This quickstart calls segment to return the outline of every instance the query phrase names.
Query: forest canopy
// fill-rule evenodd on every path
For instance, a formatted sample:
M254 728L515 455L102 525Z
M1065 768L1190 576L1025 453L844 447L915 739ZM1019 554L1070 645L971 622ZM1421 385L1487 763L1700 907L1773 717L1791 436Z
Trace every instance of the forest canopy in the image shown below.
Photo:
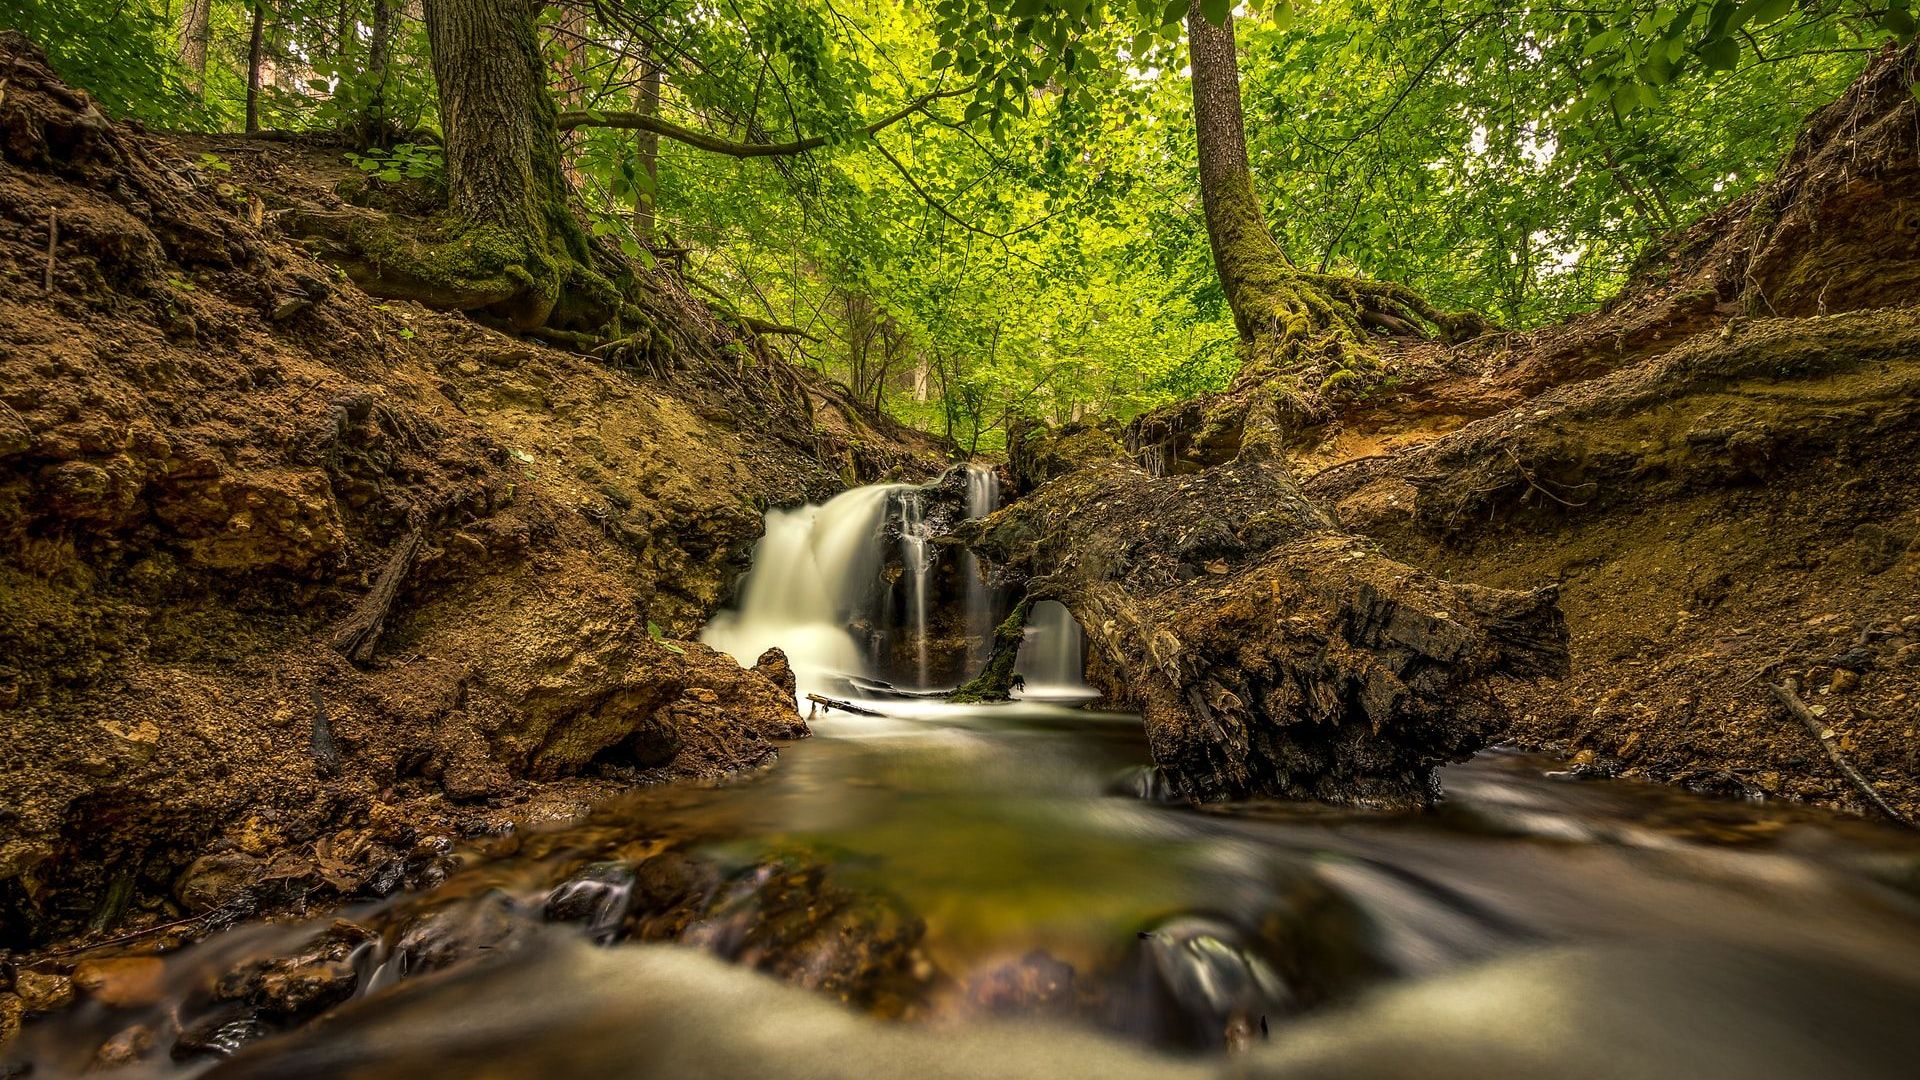
M607 307L597 252L672 271L781 351L845 384L853 396L976 450L999 446L1013 418L1125 417L1229 384L1243 364L1247 337L1217 273L1202 202L1186 0L942 0L929 4L863 0L258 0L21 0L12 20L110 111L160 128L320 134L389 198L444 203L476 198L469 169L450 159L445 102L487 96L483 85L449 98L452 57L435 54L433 11L523 15L535 29L537 76L552 104L567 225L535 206L558 253L539 302L507 316L530 325L587 320L566 296ZM1602 304L1647 246L1766 178L1807 113L1837 96L1879 46L1915 34L1911 0L1765 0L1512 6L1485 0L1320 0L1240 5L1198 0L1195 28L1225 25L1238 80L1253 191L1278 249L1303 274L1404 285L1441 311L1477 311L1487 325L1522 329Z

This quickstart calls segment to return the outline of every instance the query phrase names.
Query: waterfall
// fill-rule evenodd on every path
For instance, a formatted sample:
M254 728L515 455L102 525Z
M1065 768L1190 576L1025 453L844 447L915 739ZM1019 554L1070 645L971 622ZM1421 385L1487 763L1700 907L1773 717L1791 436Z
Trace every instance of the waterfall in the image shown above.
M1023 678L1027 694L1033 696L1084 696L1089 690L1084 681L1083 637L1080 627L1063 605L1050 599L1034 603L1030 611L1026 630L1016 661L1016 670Z
M778 646L786 652L798 679L800 694L835 689L841 677L866 673L863 650L850 627L873 611L885 555L882 527L896 493L912 490L908 484L856 487L823 504L767 512L763 537L754 548L751 564L735 608L718 613L701 633L699 640L729 654L744 665L752 665L767 648Z
M927 684L928 666L929 581L932 565L924 516L923 493L917 488L907 487L897 491L902 568L908 629L914 643L916 686L924 688Z
M961 572L965 587L965 626L970 641L969 658L973 669L984 663L995 627L1000 592L984 580L980 560L970 549L961 555ZM986 466L968 465L967 519L986 517L1000 507L1000 485L997 471Z

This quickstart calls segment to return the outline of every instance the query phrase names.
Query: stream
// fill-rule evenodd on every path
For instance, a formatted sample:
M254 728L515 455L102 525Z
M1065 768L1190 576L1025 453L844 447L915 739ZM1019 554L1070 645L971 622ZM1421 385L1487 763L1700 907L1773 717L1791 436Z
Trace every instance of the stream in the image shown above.
M645 788L607 802L579 821L537 826L460 849L439 886L299 924L246 924L168 957L145 991L115 1006L94 1000L28 1029L15 1053L37 1079L86 1072L103 1044L137 1044L121 1076L210 1076L1057 1077L1916 1076L1920 1063L1920 844L1903 834L1793 806L1709 800L1676 790L1602 779L1539 757L1498 749L1441 772L1447 799L1432 813L1384 813L1265 801L1194 808L1160 800L1138 717L1088 708L1078 629L1059 605L1039 605L1021 656L1022 698L1001 706L950 706L915 693L957 682L1006 602L971 562L930 544L920 489L888 484L851 491L822 506L772 512L737 607L712 621L703 639L749 662L769 645L786 649L805 694L853 698L882 716L823 713L774 766L725 786ZM998 490L970 474L965 514L990 512ZM290 1011L286 987L325 984Z

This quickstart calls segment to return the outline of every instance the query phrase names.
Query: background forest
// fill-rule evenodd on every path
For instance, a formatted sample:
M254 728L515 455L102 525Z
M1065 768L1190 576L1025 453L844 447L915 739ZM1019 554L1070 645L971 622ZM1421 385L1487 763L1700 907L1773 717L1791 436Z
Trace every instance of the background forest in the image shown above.
M1226 385L1239 366L1234 325L1215 275L1200 207L1182 20L1186 3L1010 0L570 0L540 9L570 181L598 234L646 264L666 263L796 359L843 382L853 395L972 450L998 447L1010 418L1120 417ZM1603 303L1647 244L1763 179L1809 111L1837 96L1883 40L1912 35L1907 0L1650 4L1629 0L1519 8L1491 1L1311 0L1237 10L1249 156L1275 238L1303 269L1403 282L1444 308L1475 308L1509 329L1539 325ZM442 178L435 90L419 0L27 0L10 18L111 112L167 129L332 132L373 184L429 189Z

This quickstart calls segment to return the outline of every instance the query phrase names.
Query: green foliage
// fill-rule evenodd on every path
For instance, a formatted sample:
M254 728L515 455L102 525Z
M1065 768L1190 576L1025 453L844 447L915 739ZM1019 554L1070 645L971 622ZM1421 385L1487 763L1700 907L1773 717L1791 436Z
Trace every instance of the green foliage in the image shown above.
M646 265L670 264L733 310L801 331L768 340L844 384L852 395L977 450L998 449L1014 417L1123 416L1228 385L1240 363L1201 217L1183 34L1188 0L832 0L610 0L542 9L558 104L597 117L644 107L648 70L659 71L659 118L737 144L824 139L806 155L738 159L659 138L653 159L636 132L588 125L568 135L569 164L592 234ZM1299 265L1408 283L1444 307L1475 307L1516 328L1553 320L1602 302L1646 246L1764 179L1805 115L1838 93L1877 46L1914 37L1914 0L1596 0L1573 9L1524 8L1491 0L1289 0L1242 7L1237 18L1250 157L1270 225ZM443 170L424 27L393 0L389 66L372 71L374 0L273 0L268 9L262 117L268 126L347 134L353 163L373 181L436 190ZM108 109L161 125L231 129L240 124L252 7L246 0L213 0L206 71L186 71L177 57L183 0L26 0L17 22ZM471 236L444 256L443 276L540 273ZM933 91L939 97L874 134L866 125ZM1204 17L1225 19L1230 0L1200 0Z
M371 149L364 152L346 152L346 158L359 169L376 179L391 183L406 181L424 181L437 186L443 182L444 156L440 146L400 143L387 150Z
M207 121L206 110L188 85L174 57L172 30L163 9L143 0L109 4L88 0L20 0L3 22L43 47L54 66L73 84L85 87L109 112L167 126L193 126Z

